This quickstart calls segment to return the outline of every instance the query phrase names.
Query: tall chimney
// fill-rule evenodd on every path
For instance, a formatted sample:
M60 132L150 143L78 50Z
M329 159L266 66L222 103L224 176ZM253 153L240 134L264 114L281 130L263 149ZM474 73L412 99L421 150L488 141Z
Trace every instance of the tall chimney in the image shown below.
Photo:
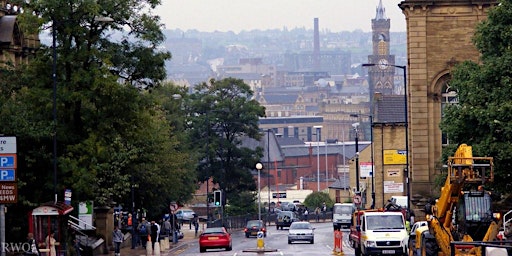
M320 44L319 39L319 20L318 18L314 18L314 40L313 59L313 67L315 71L319 71L320 67Z

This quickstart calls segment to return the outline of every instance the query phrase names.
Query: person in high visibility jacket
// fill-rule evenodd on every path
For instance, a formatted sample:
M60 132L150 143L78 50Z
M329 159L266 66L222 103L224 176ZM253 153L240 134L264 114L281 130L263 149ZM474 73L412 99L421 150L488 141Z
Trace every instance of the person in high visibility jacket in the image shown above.
M406 220L405 224L407 232L410 233L411 229L410 221L408 220Z

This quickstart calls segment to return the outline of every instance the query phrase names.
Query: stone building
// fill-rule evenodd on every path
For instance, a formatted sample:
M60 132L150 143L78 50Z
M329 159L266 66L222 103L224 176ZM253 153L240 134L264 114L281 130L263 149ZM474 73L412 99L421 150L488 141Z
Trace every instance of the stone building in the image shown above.
M466 60L479 61L479 54L471 40L477 24L486 18L487 11L499 2L495 0L438 0L434 1L414 0L404 0L399 5L407 20L407 51L408 65L407 89L409 122L408 128L409 136L411 184L413 194L437 194L433 184L435 175L440 173L442 165L440 159L443 146L450 144L439 128L443 106L447 104L452 104L457 94L449 88L450 73L455 64Z
M24 33L21 29L18 23L17 16L21 9L14 4L12 4L8 1L0 1L0 62L3 64L7 64L17 66L21 64L27 64L31 57L34 56L36 49L40 46L40 41L38 35L29 35Z

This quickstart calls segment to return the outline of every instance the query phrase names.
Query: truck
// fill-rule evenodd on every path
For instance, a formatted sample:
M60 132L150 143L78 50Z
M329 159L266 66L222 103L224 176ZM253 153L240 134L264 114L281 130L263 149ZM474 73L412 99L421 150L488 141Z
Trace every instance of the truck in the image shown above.
M493 162L493 157L473 157L472 152L472 147L462 143L457 149L454 156L448 158L446 166L447 175L444 185L441 189L438 199L425 205L425 209L427 225L415 229L415 238L410 240L410 255L432 256L441 254L446 255L482 255L481 247L475 246L471 241L479 241L483 242L492 241L496 239L500 224L500 214L493 212L492 207L491 192L485 191L483 186L494 181ZM449 243L457 242L453 249ZM468 242L465 246L462 242Z
M334 230L339 230L343 228L349 229L352 224L352 215L355 211L356 210L356 206L352 203L335 203L333 207L333 218L332 216L333 226Z
M405 221L405 211L388 211L383 208L370 210L358 210L353 215L353 219L354 225L350 228L349 241L354 250L356 256L365 255L407 255L408 251L408 234Z

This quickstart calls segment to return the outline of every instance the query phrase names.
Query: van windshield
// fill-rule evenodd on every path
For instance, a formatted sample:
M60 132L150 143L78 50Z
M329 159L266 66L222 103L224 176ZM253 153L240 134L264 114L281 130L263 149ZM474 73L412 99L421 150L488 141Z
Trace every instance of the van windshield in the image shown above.
M404 229L404 225L402 216L400 215L376 215L372 216L367 216L366 219L367 223L366 223L368 231L369 230L390 229Z
M333 213L336 214L346 214L350 215L354 212L354 208L352 206L344 205L335 205L333 209Z

